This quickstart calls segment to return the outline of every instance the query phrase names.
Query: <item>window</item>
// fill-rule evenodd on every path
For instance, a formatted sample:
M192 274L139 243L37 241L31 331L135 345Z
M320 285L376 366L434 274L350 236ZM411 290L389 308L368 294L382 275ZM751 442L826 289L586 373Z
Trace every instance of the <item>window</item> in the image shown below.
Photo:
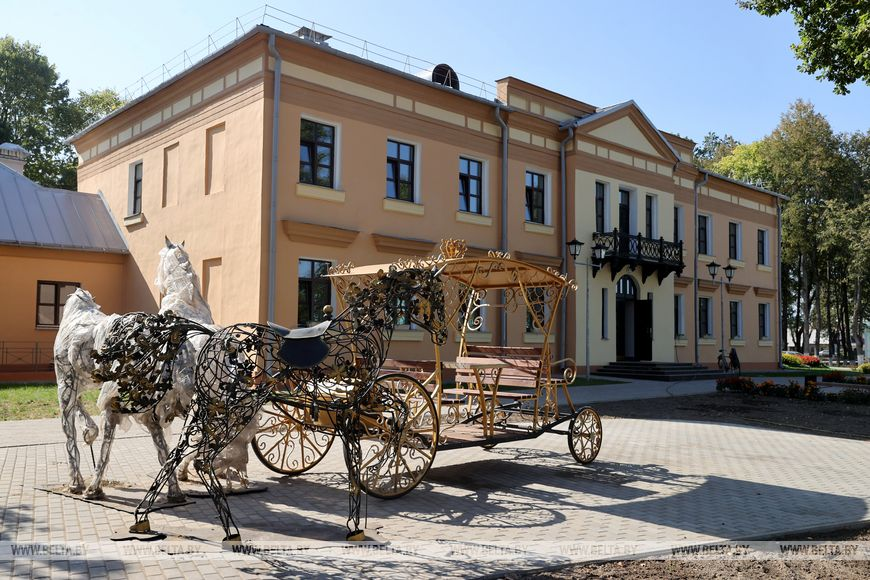
M531 308L527 308L526 329L526 333L541 333L546 322L548 310L546 302L546 293L544 288L540 287L533 287L526 290L527 294L526 297Z
M334 154L335 128L332 126L308 120L302 118L300 134L300 163L299 182L330 188L334 188Z
M705 215L698 215L698 251L700 254L711 255L709 244L710 232L710 217Z
M459 178L459 210L479 214L483 214L482 201L482 162L460 157Z
M532 222L541 224L545 224L545 176L531 171L526 171L525 194L526 202L525 211L525 218L527 222Z
M759 340L770 340L770 307L769 303L758 303L759 327Z
M411 202L415 202L414 193L414 168L415 146L388 140L387 145L387 161L386 165L387 177L386 194L388 198Z
M707 297L701 297L699 300L699 310L698 315L700 336L705 337L710 337L713 333L711 311L711 300Z
M54 326L58 326L63 316L64 305L67 299L80 285L78 282L63 282L37 281L37 294L36 323L37 327Z
M729 301L729 308L730 334L730 339L739 339L743 337L742 318L742 303L739 301Z
M298 326L305 326L320 322L324 319L323 307L331 303L331 281L325 277L330 266L330 262L317 260L299 259L299 268L298 311L297 322Z
M607 339L608 337L608 288L602 288L601 299L601 333L602 339Z
M657 211L656 196L647 194L645 197L645 236L648 238L653 238L657 237L658 229L656 226Z
M685 323L684 300L684 296L680 294L676 294L674 297L674 321L675 337L685 337Z
M595 232L602 233L606 232L606 222L605 218L606 214L606 187L604 183L596 182L595 185Z
M680 242L684 240L683 219L683 207L674 205L674 216L673 239L675 243Z
M729 259L742 260L742 224L735 222L729 222Z
M769 265L768 234L767 230L758 229L758 234L757 242L758 264L760 265Z
M396 311L397 313L394 322L394 327L402 329L410 329L411 327L410 317L408 311L408 305L407 301L397 297L396 302Z
M128 198L128 216L136 216L142 213L142 198L143 176L143 163L140 161L130 166L130 182Z

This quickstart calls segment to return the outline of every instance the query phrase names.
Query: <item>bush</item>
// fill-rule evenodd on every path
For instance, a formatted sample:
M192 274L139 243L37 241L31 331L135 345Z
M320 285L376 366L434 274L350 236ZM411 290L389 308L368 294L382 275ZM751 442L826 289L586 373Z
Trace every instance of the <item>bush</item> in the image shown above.
M782 364L785 366L797 366L795 367L803 366L800 355L796 355L783 353L782 356Z
M870 374L870 362L865 362L857 367L856 370L857 372L865 374Z
M717 391L733 391L744 392L752 395L756 387L751 378L738 376L730 376L717 379L717 383L716 385Z

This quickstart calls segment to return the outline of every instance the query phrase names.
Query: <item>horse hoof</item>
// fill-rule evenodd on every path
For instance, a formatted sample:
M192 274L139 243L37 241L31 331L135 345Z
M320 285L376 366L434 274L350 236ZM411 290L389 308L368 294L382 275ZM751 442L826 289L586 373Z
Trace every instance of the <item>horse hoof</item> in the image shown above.
M68 493L78 495L82 494L84 490L84 485L82 484L70 484L68 487Z
M184 493L180 493L176 494L167 494L167 503L181 503L185 502L187 498Z
M137 522L130 527L129 530L132 533L146 533L151 532L150 523L147 518Z
M222 549L232 550L234 546L241 543L241 537L239 533L235 534L231 534L225 537L222 542Z
M100 500L106 497L105 493L102 488L94 489L88 488L84 493L83 497L86 499L96 500Z
M363 530L357 530L349 532L346 536L346 541L363 541L365 538L365 534Z

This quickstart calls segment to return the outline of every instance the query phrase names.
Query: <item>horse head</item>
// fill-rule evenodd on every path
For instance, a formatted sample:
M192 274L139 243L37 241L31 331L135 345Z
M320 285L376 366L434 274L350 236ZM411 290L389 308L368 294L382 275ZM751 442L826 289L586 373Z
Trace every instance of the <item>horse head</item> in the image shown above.
M78 287L73 293L69 295L64 307L64 312L80 311L99 310L100 306L96 303L92 295L88 291Z

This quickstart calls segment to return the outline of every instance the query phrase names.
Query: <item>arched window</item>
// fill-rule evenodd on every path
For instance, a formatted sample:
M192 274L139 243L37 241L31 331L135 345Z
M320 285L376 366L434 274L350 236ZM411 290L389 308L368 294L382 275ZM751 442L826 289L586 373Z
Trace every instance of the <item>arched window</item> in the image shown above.
M636 283L630 276L626 275L621 278L617 283L616 290L616 297L619 299L637 299L638 293L638 289Z

